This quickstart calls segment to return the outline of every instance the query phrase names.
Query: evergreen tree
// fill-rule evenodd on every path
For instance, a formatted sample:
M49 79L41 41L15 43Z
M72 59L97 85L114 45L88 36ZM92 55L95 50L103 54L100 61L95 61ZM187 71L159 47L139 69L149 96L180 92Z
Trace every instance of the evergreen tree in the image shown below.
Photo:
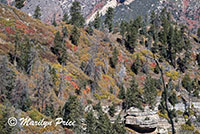
M200 66L200 54L197 54L197 55L196 59L199 66Z
M20 44L20 48L19 48L21 53L20 58L18 65L25 73L30 74L31 74L33 67L34 62L36 54L35 49L33 47L33 41L31 41L28 39L25 40L27 41L24 44Z
M97 29L99 29L101 25L101 19L98 11L97 14L93 23L94 24L94 28Z
M135 78L133 77L130 83L131 83L130 89L129 87L126 94L125 102L126 108L127 109L128 109L133 106L138 108L143 109L141 106L142 106L141 103L142 102L141 95L138 89L138 84L136 82Z
M57 25L57 23L55 17L54 18L52 24L52 25L56 27Z
M102 111L99 111L98 116L98 122L96 128L96 130L97 134L110 134L112 130L111 123L108 116L107 115L107 114Z
M92 24L90 23L87 28L86 30L88 34L92 36L94 32L93 27L92 29Z
M72 8L71 6L70 13L71 17L70 24L74 25L78 27L83 27L85 22L85 20L82 14L81 13L81 7L80 2L76 1L72 3Z
M8 120L10 117L14 117L17 115L14 115L14 112L15 110L12 106L7 100L4 104L5 105L0 104L0 110L1 114L0 121L0 133L3 134L16 134L19 130L16 129L16 127L11 127L13 126L8 125Z
M94 115L92 110L87 114L86 119L86 133L89 134L96 134L96 129L95 131L96 124L96 120L97 120Z
M115 47L112 53L112 57L110 63L111 63L111 67L115 68L117 64L118 60L118 51L116 47Z
M46 104L45 111L44 112L46 116L50 116L50 117L54 118L54 115L55 113L53 104L51 103L52 104L47 105L49 104Z
M25 0L15 0L15 7L19 9L20 9L25 6L24 5Z
M63 40L61 35L59 31L58 31L55 36L54 39L54 43L55 47L54 48L54 53L59 56L62 49L62 40Z
M150 19L150 23L153 25L155 25L156 16L155 11L152 11L151 14Z
M67 24L69 23L69 19L68 12L65 12L62 20L64 22Z
M149 108L154 108L154 107L156 100L157 92L154 81L153 81L151 77L147 77L145 81L144 87L143 91L144 89L143 98L144 103L149 105L151 107Z
M126 29L127 23L124 21L122 21L120 25L120 33L123 38L125 37Z
M68 36L68 32L67 27L64 27L62 30L63 38L67 38Z
M1 84L0 89L0 101L2 102L7 99L10 100L11 98L11 94L16 85L16 76L15 72L11 69L9 67L9 63L7 57L3 57L3 59L1 59L0 64L0 86Z
M72 121L76 121L75 124L75 126L67 126L67 127L72 129L77 133L81 133L81 122L82 112L81 114L82 110L81 105L77 97L75 96L70 95L63 108L63 120L67 121L68 120Z
M113 124L112 125L112 130L111 134L126 134L126 131L124 123L120 123L121 120L120 115L120 113L117 118Z
M142 18L143 17L139 16L134 20L133 24L134 28L135 26L137 30L142 27Z
M125 90L123 86L124 85L120 86L120 90L118 96L119 99L125 99L126 93L125 94Z
M94 109L95 110L99 112L102 111L101 103L99 102L93 107Z
M138 29L135 27L133 22L131 20L130 23L127 27L126 42L127 40L127 47L131 53L133 53L135 48L137 44L135 43L137 43Z
M174 105L178 103L177 97L175 93L172 93L170 97L168 99L171 104L171 105L176 106Z
M112 32L113 26L113 21L114 13L114 9L110 7L109 7L106 13L105 17L106 17L104 22L107 27L109 30L109 32Z
M200 39L200 26L197 31L197 35Z
M141 66L141 62L138 55L137 55L136 59L133 64L132 63L131 70L136 74L138 74L139 69Z
M158 65L156 65L156 67L154 69L154 73L159 74L160 71Z
M75 26L74 26L72 30L70 39L74 45L78 45L79 40L80 36L80 32L78 28Z
M109 105L109 109L108 112L111 117L114 117L115 113L116 113L115 106L113 103L110 107Z
M122 37L122 44L124 45L125 36L127 29L126 30L127 24L127 22L123 21L122 21L120 25L120 34Z
M33 17L36 19L39 19L40 21L41 14L40 10L41 12L41 10L39 5L38 5L35 10L34 13Z
M187 74L186 74L183 79L182 82L182 86L190 93L191 93L193 89L192 82L192 81L189 75Z

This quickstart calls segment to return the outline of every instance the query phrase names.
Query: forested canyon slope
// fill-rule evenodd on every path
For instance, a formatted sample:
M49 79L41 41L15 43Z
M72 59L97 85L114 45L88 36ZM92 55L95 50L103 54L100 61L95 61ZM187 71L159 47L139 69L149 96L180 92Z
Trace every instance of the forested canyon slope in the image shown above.
M39 134L45 134L49 133L60 134L138 134L146 133L153 134L200 134L200 32L198 14L199 1L177 1L172 4L173 0L155 2L150 0L146 1L142 0L126 1L115 1L117 4L107 8L103 5L113 1L107 1L103 4L98 4L104 1L87 1L74 2L66 0L60 1L36 1L28 0L17 6L22 8L20 10L14 7L13 1L9 1L1 0L0 7L0 134L30 134L34 133ZM75 121L75 126L66 126L63 124L56 126L55 124L45 127L37 125L30 125L24 126L19 124L19 119L29 117L35 121L54 121L58 118ZM95 12L105 8L106 10L102 18L100 14L95 14L90 24L86 23L89 16ZM8 121L9 117L15 117L18 122L15 126L9 126ZM64 17L65 6L68 12ZM96 6L100 8L93 10ZM86 10L87 5L89 10Z

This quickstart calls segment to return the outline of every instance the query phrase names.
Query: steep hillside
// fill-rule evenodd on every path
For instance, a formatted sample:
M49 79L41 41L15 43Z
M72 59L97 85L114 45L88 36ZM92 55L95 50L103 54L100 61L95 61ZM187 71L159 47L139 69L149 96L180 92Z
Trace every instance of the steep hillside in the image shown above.
M39 20L35 19L21 11L13 7L5 5L0 3L0 115L0 133L4 134L21 133L31 133L44 134L42 133L68 134L72 133L79 134L124 134L129 133L134 134L147 133L154 134L159 133L164 134L173 133L174 129L178 134L198 134L200 129L200 58L199 37L190 33L188 29L176 23L170 17L167 11L163 10L162 14L155 16L151 16L150 23L145 24L141 17L129 22L123 22L119 29L114 32L108 32L107 28L100 31L94 28L92 33L88 26L81 28L62 22L57 26L48 25ZM30 117L33 121L54 121L59 117L65 120L70 120L75 121L75 126L55 125L30 125L26 125L16 124L16 126L8 126L8 120L11 117L16 117L19 122L20 118ZM57 3L53 1L50 6L57 7ZM150 4L146 7L149 7L154 2L149 0ZM30 0L24 8L30 4L32 5ZM46 1L39 1L44 4ZM58 7L57 12L61 11ZM137 0L133 1L137 4Z
M144 17L150 15L150 11L156 10L159 12L165 7L170 11L176 21L189 27L189 28L193 33L197 33L197 29L200 25L199 20L199 4L200 6L199 0L192 0L194 1L186 0L157 0L159 1L151 0L97 0L89 1L87 0L81 0L80 2L82 6L83 12L82 12L85 18L86 16L86 22L88 23L91 21L93 21L96 14L99 11L101 15L104 15L109 6L115 8L115 22L119 22L119 21L124 19L127 20L134 19L138 16L142 16ZM51 0L45 1L46 0L41 1L37 0L29 0L25 2L25 6L22 9L22 11L30 15L33 15L34 11L38 5L41 7L42 14L41 18L43 22L51 24L54 18L59 22L62 18L65 12L69 12L72 2L72 0L56 1ZM4 0L3 3L8 3L6 4L14 5L14 1L12 0Z

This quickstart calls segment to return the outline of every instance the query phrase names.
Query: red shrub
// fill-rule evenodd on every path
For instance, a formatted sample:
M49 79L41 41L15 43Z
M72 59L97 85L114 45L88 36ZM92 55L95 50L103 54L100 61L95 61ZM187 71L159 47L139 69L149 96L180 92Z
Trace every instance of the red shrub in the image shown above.
M154 68L156 67L156 63L154 63L150 64L151 67Z
M6 27L5 30L8 34L14 34L14 32L10 27Z
M65 80L66 79L69 81L71 81L71 77L69 76L65 76Z
M74 48L74 52L76 52L78 48L77 46L72 47Z

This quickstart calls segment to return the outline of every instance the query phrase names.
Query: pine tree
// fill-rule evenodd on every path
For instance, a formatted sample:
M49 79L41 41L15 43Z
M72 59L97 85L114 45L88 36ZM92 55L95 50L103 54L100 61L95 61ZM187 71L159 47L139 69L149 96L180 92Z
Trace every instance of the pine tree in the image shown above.
M153 25L155 25L155 21L156 17L155 11L152 11L151 14L150 19L150 23Z
M97 134L110 134L112 130L111 122L110 122L109 118L106 113L102 112L104 111L99 111L98 114L98 122L96 128L96 130Z
M56 27L57 25L57 23L55 17L54 18L52 22L52 25Z
M67 38L68 36L68 32L67 27L64 27L62 30L63 38Z
M57 32L54 39L54 43L55 45L54 50L53 50L56 55L58 55L58 60L60 64L65 65L65 63L68 57L66 48L64 44L65 44L65 39L67 36L68 32L66 27L65 26L62 30L63 38L60 33L61 32Z
M133 106L138 108L142 109L141 104L142 100L141 98L141 94L140 94L138 89L138 85L134 77L133 77L130 83L131 83L130 89L129 87L126 94L125 102L126 108L127 109L128 109Z
M111 63L110 61L111 65L111 67L115 68L117 64L118 60L118 51L116 47L115 47L112 53Z
M125 36L127 23L124 21L122 21L120 25L120 34L122 37L123 40Z
M26 73L30 75L32 71L35 59L36 53L34 48L33 47L33 41L31 41L28 39L26 39L25 43L20 44L19 51L20 49L20 59L18 64L19 68L20 68Z
M200 54L197 54L197 55L196 59L199 66L200 66Z
M113 124L112 125L112 132L110 133L115 134L126 134L126 131L124 123L119 123L121 122L121 118L120 115L121 117L120 113L117 118Z
M72 8L71 6L70 13L71 17L70 24L74 25L78 27L83 27L85 22L85 20L82 14L81 13L81 7L80 2L76 1L72 3Z
M51 103L52 104L47 105L49 104L46 104L45 111L44 112L46 116L50 116L50 117L54 118L54 115L55 113L53 104Z
M197 31L197 35L200 39L200 26Z
M113 103L110 107L109 105L109 109L108 112L111 117L114 117L115 113L116 113L115 106Z
M94 115L92 110L87 114L86 119L86 133L89 134L96 134L96 129L95 131L96 123L97 123L96 120L97 120Z
M120 90L118 96L119 99L125 99L126 93L125 94L125 90L123 86L124 85L120 86Z
M189 75L187 74L186 74L183 79L182 82L182 86L190 93L191 93L193 89L192 82L192 81Z
M142 27L142 18L143 17L139 16L134 20L133 24L134 28L135 26L137 30Z
M139 69L141 66L141 62L138 55L137 55L136 59L132 65L131 68L132 71L137 75L139 71Z
M64 22L67 24L69 23L69 19L68 12L65 12L62 20Z
M144 87L143 91L144 89L143 98L144 103L149 105L151 109L152 108L153 110L156 101L157 91L154 83L151 77L147 77L144 85Z
M134 25L132 21L129 22L131 23L127 26L127 30L126 39L128 47L127 45L127 47L131 53L133 53L135 48L137 44L135 43L137 43L138 31L138 30Z
M98 11L97 14L93 23L94 24L94 28L97 29L99 29L101 25L101 19Z
M75 126L67 126L67 127L72 129L77 133L81 133L81 120L82 114L81 105L77 97L75 96L70 95L63 108L63 120L67 121L68 120L72 121L76 121Z
M74 45L78 45L79 40L80 36L80 32L78 28L75 26L74 26L72 30L70 39Z
M35 10L34 13L33 17L36 19L39 19L40 21L41 14L40 10L41 12L41 10L39 5L38 5Z
M94 32L93 27L92 29L92 24L90 23L87 28L86 30L89 35L92 36Z
M106 17L104 22L107 27L109 30L109 32L112 32L113 28L113 21L114 13L114 9L110 7L109 7L106 13L105 17Z
M11 95L12 92L16 85L16 75L14 71L10 68L9 67L9 63L7 57L3 57L0 62L0 86L1 84L0 89L0 101L3 101L7 99L10 100L12 98Z
M177 98L176 93L172 93L170 97L168 99L171 104L171 105L176 106L174 105L178 103L178 102Z
M55 54L59 56L61 51L62 51L63 45L62 47L63 43L62 45L62 40L63 40L61 35L59 31L58 31L55 36L54 38L55 50Z
M15 7L19 9L20 9L25 6L24 5L25 0L15 0Z
M4 105L0 104L0 110L1 114L0 121L0 133L3 134L14 134L18 133L17 127L13 127L9 125L8 124L8 119L11 117L15 117L16 115L14 113L15 110L9 102L10 101L6 101L5 103L4 101Z

